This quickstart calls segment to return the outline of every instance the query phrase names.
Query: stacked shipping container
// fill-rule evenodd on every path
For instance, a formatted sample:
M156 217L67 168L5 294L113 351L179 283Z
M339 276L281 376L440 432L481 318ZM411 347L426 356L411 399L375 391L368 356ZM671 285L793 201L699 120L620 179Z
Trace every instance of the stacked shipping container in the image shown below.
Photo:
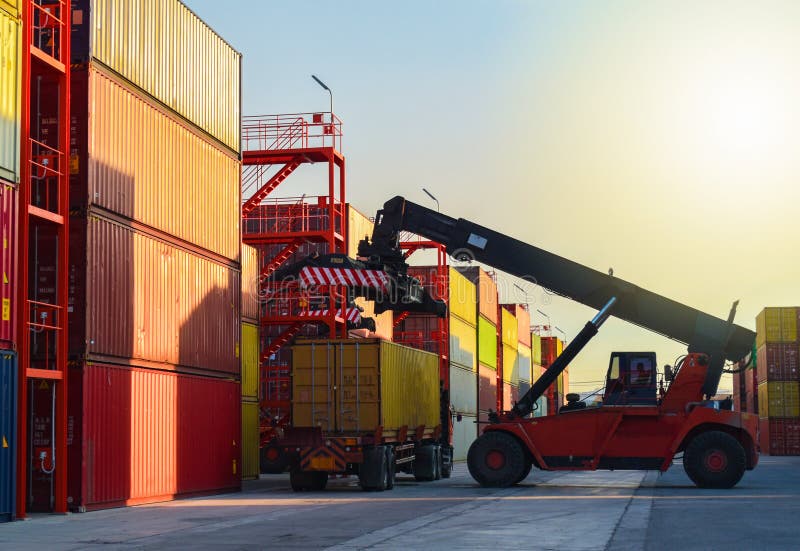
M757 381L757 409L760 419L760 444L762 453L773 455L800 455L800 368L798 357L798 317L800 309L793 307L766 308L756 317L757 335L756 341L757 351L756 373ZM752 378L752 371L744 371L745 383ZM746 398L745 406L750 407L750 403Z
M501 410L509 410L519 397L519 385L518 328L516 316L506 307L501 307L499 315L502 339L498 343L498 348L502 347L501 357L502 361L502 395Z
M16 486L16 465L17 443L16 439L17 411L16 401L18 368L16 354L16 302L17 209L20 162L22 38L19 2L3 1L0 5L0 232L2 239L0 250L0 522L12 520L15 514Z
M255 248L243 244L241 248L241 285L242 289L241 302L241 381L242 419L242 460L241 473L243 479L257 478L259 474L260 410L258 398L259 380L260 342L258 320L258 256Z
M239 384L242 357L252 364L252 329L241 329L239 106L240 56L180 2L122 2L111 0L79 0L73 4L72 134L70 172L70 322L69 500L73 508L84 509L160 500L179 495L239 487L242 396L255 397L252 373L248 372L244 391ZM47 293L47 266L39 266L42 293Z
M469 447L478 435L478 394L477 321L476 286L451 266L448 271L449 302L450 398L456 420L453 427L454 460L465 460Z
M531 374L531 385L542 375L544 369L543 365L542 348L542 339L541 335L531 332L531 353L532 357ZM533 414L536 417L546 416L548 401L546 396L542 396L536 400L536 407Z

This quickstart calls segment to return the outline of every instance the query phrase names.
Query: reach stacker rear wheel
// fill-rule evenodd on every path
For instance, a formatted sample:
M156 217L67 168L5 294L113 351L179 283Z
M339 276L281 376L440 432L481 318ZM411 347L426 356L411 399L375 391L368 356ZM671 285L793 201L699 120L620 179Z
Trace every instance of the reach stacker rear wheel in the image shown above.
M725 489L734 487L742 477L746 469L746 458L745 451L741 444L731 435L721 431L708 431L695 436L691 441L684 452L683 462L685 471L690 478L698 487L707 488Z
M468 468L471 475L482 487L509 487L524 479L530 468L530 461L520 443L511 435L497 431L491 431L485 433L473 442L468 452Z

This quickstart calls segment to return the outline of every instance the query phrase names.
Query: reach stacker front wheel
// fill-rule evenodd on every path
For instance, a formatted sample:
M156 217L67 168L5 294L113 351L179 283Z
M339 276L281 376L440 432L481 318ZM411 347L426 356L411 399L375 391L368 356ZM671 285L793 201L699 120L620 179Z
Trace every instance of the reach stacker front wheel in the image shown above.
M472 443L468 452L468 468L471 475L482 487L509 487L524 479L526 474L530 469L530 462L525 451L517 440L511 435L497 431L489 431L482 435Z
M698 487L705 488L725 489L734 487L742 477L746 469L746 458L745 451L741 444L731 435L721 431L709 431L697 435L691 441L684 452L683 461L685 471L690 478Z

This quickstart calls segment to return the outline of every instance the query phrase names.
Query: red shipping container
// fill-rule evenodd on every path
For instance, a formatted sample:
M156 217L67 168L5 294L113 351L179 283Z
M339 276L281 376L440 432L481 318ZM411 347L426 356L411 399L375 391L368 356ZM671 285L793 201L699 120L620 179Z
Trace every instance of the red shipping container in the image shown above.
M478 305L478 313L496 325L498 322L498 292L496 283L488 273L479 267L472 267L462 268L460 267L456 269L469 280L476 285L476 289Z
M479 411L497 410L497 371L479 362L478 371L478 397L479 401L478 405Z
M775 343L773 344L765 344L760 347L757 352L757 377L758 383L769 381L795 381L800 380L800 365L798 359L798 343Z
M553 363L557 356L557 337L542 337L541 341L542 345L542 365L546 367Z
M444 274L440 276L438 270L438 266L411 266L408 271L409 274L419 280L425 290L429 292L433 298L446 301L448 299L449 285L449 271L445 269Z
M793 418L795 419L788 419L784 420L785 429L784 427L785 449L786 455L800 455L800 419Z
M762 454L778 456L786 455L786 424L784 419L778 418L764 418L759 420L759 442Z
M511 383L503 382L503 388L502 392L503 396L503 410L506 411L510 410L519 399L520 393L519 387L509 384Z
M240 488L240 386L234 381L153 370L87 363L69 369L68 456L68 501L74 510L105 508L168 500L178 496L234 490Z
M71 357L86 358L114 363L132 363L153 362L150 366L169 369L178 365L185 371L196 370L238 374L240 369L239 351L240 327L240 273L236 267L217 263L118 223L90 213L87 218L72 217L70 224L71 246L69 335Z
M0 348L9 349L13 348L16 341L16 310L15 306L16 296L16 275L17 237L16 233L17 225L17 210L16 206L18 193L16 188L0 181L0 231L2 235L2 250L0 250L0 289Z

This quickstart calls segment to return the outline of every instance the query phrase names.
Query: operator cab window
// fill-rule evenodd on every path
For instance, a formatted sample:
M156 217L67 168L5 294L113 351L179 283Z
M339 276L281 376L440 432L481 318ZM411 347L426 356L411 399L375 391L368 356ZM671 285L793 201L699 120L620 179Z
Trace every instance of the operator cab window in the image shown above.
M657 387L656 360L655 353L649 352L642 353L628 352L613 352L611 358L606 380L606 387L603 400L604 405L657 405Z

